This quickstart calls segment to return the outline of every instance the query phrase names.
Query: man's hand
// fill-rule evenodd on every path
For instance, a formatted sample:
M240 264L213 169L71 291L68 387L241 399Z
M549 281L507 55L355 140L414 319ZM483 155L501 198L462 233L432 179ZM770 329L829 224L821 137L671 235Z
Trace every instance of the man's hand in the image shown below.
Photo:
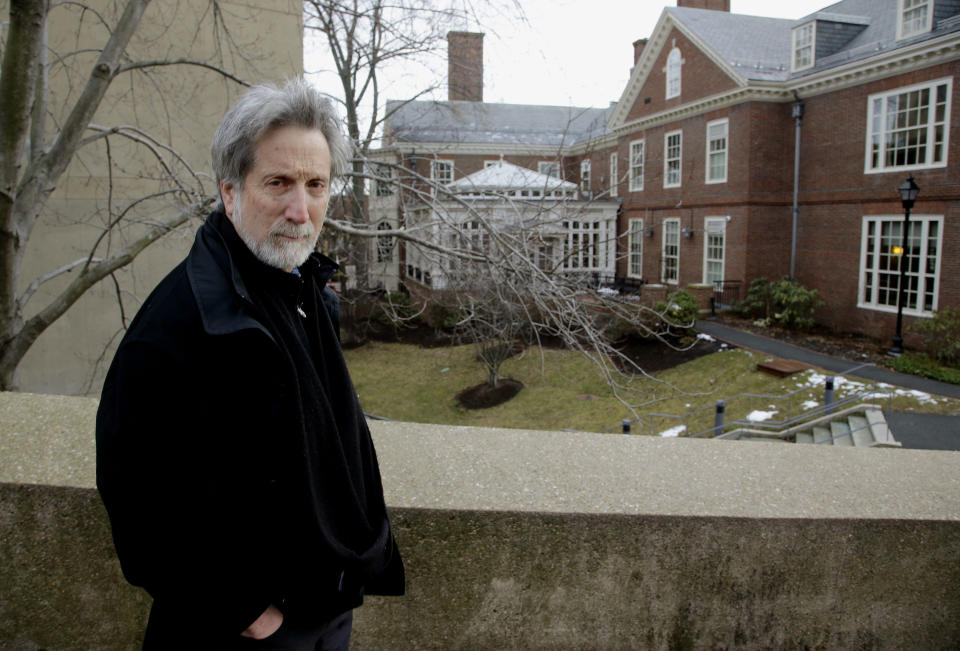
M277 631L283 623L283 614L272 603L250 626L241 633L241 636L260 640L268 637Z

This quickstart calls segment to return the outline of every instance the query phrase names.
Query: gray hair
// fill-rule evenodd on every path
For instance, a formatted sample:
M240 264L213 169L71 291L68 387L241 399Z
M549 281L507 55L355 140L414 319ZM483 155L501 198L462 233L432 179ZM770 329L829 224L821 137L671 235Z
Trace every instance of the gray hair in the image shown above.
M213 169L218 181L230 183L240 190L246 175L255 164L256 145L267 133L279 127L290 126L321 130L327 142L331 158L331 181L345 173L349 155L348 147L340 129L339 120L329 99L311 86L303 78L291 79L281 88L271 85L260 85L252 87L230 108L221 121L214 135L211 149Z

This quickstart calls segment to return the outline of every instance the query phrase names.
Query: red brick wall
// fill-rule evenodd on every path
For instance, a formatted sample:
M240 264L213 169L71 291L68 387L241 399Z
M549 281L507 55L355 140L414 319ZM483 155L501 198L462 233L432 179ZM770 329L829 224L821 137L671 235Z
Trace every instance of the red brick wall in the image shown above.
M668 36L652 67L646 81L628 115L628 121L656 113L708 96L731 90L736 86L733 80L678 30L672 30ZM664 68L674 42L681 52L684 62L681 69L681 96L665 100L665 77Z

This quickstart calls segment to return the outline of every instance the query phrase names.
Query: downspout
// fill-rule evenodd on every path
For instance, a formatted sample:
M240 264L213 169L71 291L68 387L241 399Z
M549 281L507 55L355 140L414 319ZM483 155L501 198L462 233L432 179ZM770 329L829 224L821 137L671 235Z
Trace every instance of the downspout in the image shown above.
M799 187L800 153L802 119L804 112L804 104L794 91L795 102L792 108L792 116L795 120L795 141L794 166L791 245L789 277L795 280L796 272L797 242L798 236L799 207L798 203Z

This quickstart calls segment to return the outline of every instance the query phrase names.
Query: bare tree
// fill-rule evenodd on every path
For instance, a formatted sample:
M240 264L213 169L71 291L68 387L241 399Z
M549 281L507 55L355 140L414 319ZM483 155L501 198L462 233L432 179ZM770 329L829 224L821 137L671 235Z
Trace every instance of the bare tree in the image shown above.
M215 54L207 59L178 56L138 59L130 54L131 38L144 27L150 0L128 0L113 13L105 2L99 8L78 2L52 2L48 0L11 0L0 71L0 389L16 388L16 369L35 340L88 290L134 260L146 247L194 217L205 215L214 200L214 185L173 146L169 134L178 118L170 105L186 99L170 97L171 89L162 87L161 69L189 66L210 72L210 79L234 88L245 83L229 70L234 67L228 59L238 51L217 0L210 0L194 29L214 29ZM27 280L23 277L26 250L37 223L67 219L51 208L50 199L71 164L95 168L107 179L97 206L83 221L96 233L87 253ZM121 78L128 82L116 91L130 96L129 123L101 124L95 121L109 91ZM49 42L48 28L55 11L60 23L76 25L75 35L68 44ZM152 133L137 124L137 114L148 104L159 117L156 121L165 133ZM113 174L139 179L141 190L133 195L121 189ZM36 305L39 289L57 278L61 286L43 305ZM158 15L153 15L148 28L156 38ZM189 52L191 43L177 43L180 52ZM156 12L172 11L166 4Z

